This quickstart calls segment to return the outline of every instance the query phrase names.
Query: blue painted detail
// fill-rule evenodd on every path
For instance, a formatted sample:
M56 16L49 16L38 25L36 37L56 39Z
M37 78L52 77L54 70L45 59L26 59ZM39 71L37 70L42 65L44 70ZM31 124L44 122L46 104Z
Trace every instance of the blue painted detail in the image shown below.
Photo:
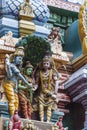
M34 31L33 35L38 36L43 38L47 38L47 36L46 32L43 33L35 32Z
M51 118L51 122L57 122L59 116L64 116L64 113L63 112L53 111L52 114Z
M6 102L0 102L0 117L10 117L8 110L8 103Z
M73 59L74 59L81 55L82 54L82 50L81 43L79 38L78 29L78 20L76 21L73 23L72 23L70 27L66 30L64 38L65 38L65 43L64 50L70 52L74 53L73 54Z
M40 0L31 0L30 2L33 8L34 14L35 15L34 20L44 23L46 23L50 15L48 7ZM23 0L6 0L6 4L5 5L7 6L2 7L2 14L7 14L14 15L18 17L18 14L20 7L19 7L22 2L23 4Z

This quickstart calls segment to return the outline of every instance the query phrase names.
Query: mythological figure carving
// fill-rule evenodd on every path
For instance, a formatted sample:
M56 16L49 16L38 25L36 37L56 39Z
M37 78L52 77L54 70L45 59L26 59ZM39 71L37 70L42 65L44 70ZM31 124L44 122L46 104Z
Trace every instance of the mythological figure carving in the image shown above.
M20 5L20 10L19 14L22 15L30 16L34 17L33 9L32 8L29 2L29 0L24 0L24 3Z
M52 68L50 58L47 56L45 56L42 61L41 67L39 71L38 73L37 71L35 82L38 89L39 87L39 95L38 99L39 103L39 112L40 120L43 121L44 121L44 113L46 109L46 121L49 122L51 117L51 114L52 106L56 98L57 93L58 89L58 74L56 70Z
M58 125L58 130L68 130L68 127L64 128L63 126L63 122L61 121L63 121L63 117L61 116L59 116L58 121L56 123L57 127Z
M60 28L59 27L57 28L53 27L55 28L52 28L51 32L48 36L48 40L50 41L51 45L51 49L53 53L53 57L56 58L62 58L60 59L65 60L69 61L68 55L64 52L63 51L62 44L61 43L61 39Z
M2 39L3 44L7 46L14 47L15 45L15 39L13 37L13 33L10 31L8 31L8 33L0 39L1 41Z
M14 53L10 58L9 58L8 54L6 57L5 62L6 75L4 80L2 84L3 87L6 94L7 100L8 100L8 104L10 115L13 115L15 110L18 110L18 80L20 79L26 84L28 85L26 86L30 88L31 87L31 83L30 85L21 73L20 71L22 66L22 60L24 55L23 48L24 47L18 47Z
M19 94L19 102L20 108L22 115L23 118L29 118L30 120L31 116L32 108L31 102L32 104L32 89L27 88L27 86L23 83L24 82L20 80L19 83L18 87L19 89L18 94L19 92L18 96ZM23 74L25 78L28 82L30 84L32 85L30 86L33 86L32 77L33 67L28 60L26 63L26 65L23 71Z
M8 125L8 130L21 130L21 123L20 119L18 115L18 111L16 110L15 109L14 114L10 119Z

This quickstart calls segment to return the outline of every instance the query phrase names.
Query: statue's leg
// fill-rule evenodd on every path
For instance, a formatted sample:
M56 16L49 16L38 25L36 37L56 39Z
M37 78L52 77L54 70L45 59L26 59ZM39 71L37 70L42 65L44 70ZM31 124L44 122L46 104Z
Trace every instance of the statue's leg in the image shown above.
M28 102L27 106L28 104L28 106L27 110L29 119L31 119L31 117L32 107L30 102Z
M19 106L18 98L18 94L16 93L14 93L15 99L14 106L15 104L15 110L18 110L18 104Z
M49 105L47 108L47 114L46 112L47 116L47 122L50 122L51 117L51 113L52 105Z
M27 101L26 97L24 97L22 93L19 92L18 96L19 98L19 102L22 114L23 118L28 118L27 107Z
M40 120L43 121L44 121L44 106L40 100L39 103L39 112Z
M15 106L14 105L15 99L13 85L9 82L10 83L6 82L5 82L3 83L4 91L5 91L8 102L8 106L10 115L13 115L15 110Z

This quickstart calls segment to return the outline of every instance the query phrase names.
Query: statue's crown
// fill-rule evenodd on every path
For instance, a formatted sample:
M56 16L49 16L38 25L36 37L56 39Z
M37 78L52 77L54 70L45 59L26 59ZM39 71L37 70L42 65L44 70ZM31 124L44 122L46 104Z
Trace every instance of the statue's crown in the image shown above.
M25 68L33 68L33 67L30 62L31 61L26 61L26 65Z
M48 61L50 61L50 58L47 56L46 55L43 59L43 62Z
M14 55L15 56L19 56L17 55L24 56L24 47L22 46L18 47L17 47L15 52Z

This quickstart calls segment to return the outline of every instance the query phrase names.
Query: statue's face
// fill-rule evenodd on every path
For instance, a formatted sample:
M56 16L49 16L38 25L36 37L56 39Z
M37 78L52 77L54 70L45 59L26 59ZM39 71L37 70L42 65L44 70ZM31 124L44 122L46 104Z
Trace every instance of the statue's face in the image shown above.
M27 68L26 71L26 75L31 75L33 70L33 68Z
M16 56L14 61L16 65L21 65L22 64L22 60L24 58L21 56Z
M43 63L43 67L44 69L48 69L50 66L50 62L48 61L44 61Z

